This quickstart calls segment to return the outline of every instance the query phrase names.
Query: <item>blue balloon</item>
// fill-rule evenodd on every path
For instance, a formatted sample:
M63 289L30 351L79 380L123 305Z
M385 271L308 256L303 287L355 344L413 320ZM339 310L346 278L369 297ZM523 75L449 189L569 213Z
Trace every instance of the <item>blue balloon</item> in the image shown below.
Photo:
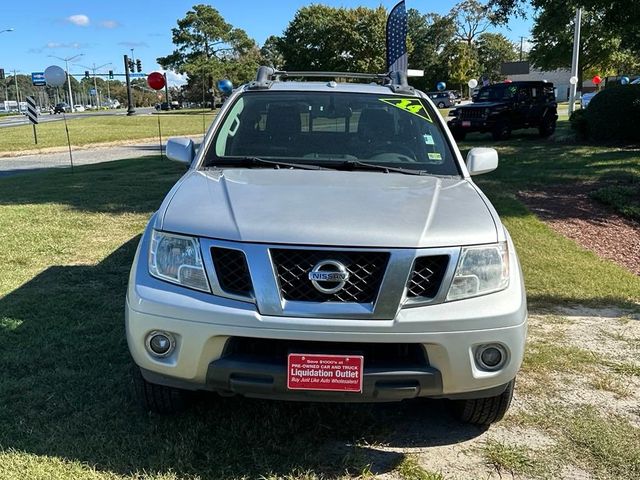
M437 89L438 91L442 91L446 89L446 83L444 82L438 82L437 85Z
M622 78L621 76L620 82L622 85L626 85L628 84L630 80L629 77L625 76L623 76Z
M231 81L227 79L225 79L217 81L217 86L220 91L225 94L229 94L231 93L233 89L233 85Z

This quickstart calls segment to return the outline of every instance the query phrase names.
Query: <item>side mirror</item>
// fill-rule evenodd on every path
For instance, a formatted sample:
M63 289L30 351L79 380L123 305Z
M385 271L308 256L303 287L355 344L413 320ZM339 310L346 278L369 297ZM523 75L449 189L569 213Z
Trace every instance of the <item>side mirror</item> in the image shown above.
M498 166L498 154L496 150L492 148L477 147L470 150L466 159L466 164L469 171L470 175L477 175L487 173L495 170Z
M182 137L177 138L171 138L167 141L166 148L166 156L171 160L187 165L187 166L191 164L195 156L195 146L193 140Z

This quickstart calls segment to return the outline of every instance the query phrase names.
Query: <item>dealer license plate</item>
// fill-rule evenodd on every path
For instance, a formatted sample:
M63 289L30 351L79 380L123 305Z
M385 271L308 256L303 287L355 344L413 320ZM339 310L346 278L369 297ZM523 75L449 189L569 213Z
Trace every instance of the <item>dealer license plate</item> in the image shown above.
M287 388L293 390L314 390L352 392L362 392L364 356L307 354L292 353L288 355Z
M471 127L471 122L469 121L462 121L462 127Z

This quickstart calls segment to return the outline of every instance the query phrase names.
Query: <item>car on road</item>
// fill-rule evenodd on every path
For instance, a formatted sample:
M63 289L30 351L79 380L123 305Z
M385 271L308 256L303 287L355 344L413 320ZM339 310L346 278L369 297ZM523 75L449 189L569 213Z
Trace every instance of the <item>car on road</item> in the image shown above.
M448 113L453 118L447 123L456 140L463 140L468 132L491 133L494 140L507 140L514 129L537 128L541 136L546 137L554 133L558 116L554 87L552 83L541 81L519 81L500 83L482 87L474 97L471 104L460 106Z
M134 362L137 393L146 409L165 414L183 409L190 390L267 399L340 402L387 402L423 398L446 398L460 420L485 425L499 420L509 407L526 340L527 308L522 274L514 245L498 214L471 177L497 168L499 158L493 148L473 148L464 160L437 109L427 95L410 87L403 72L358 77L375 83L309 81L315 78L344 78L348 73L279 72L261 66L254 81L235 90L224 104L197 151L191 139L169 139L166 149L167 157L189 168L167 195L143 233L134 258L126 296L125 319L127 342Z
M71 111L71 109L69 105L63 102L56 104L53 108L53 114L66 113Z
M427 95L439 109L449 108L456 105L456 99L455 95L451 92L446 91L444 92L427 92Z
M74 105L74 111L77 112L83 112L85 111L85 107L83 105L77 104L78 105Z

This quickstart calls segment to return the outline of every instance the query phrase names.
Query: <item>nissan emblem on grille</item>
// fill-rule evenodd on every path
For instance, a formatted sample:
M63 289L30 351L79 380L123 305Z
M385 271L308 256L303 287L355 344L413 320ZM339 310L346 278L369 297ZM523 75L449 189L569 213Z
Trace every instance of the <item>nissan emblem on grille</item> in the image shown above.
M344 287L349 277L349 273L344 265L338 261L330 260L325 260L316 264L310 272L309 271L308 277L315 288L319 291L326 294L332 294L338 292ZM335 286L327 288L320 284L335 283ZM333 267L329 270L324 268L327 267Z

